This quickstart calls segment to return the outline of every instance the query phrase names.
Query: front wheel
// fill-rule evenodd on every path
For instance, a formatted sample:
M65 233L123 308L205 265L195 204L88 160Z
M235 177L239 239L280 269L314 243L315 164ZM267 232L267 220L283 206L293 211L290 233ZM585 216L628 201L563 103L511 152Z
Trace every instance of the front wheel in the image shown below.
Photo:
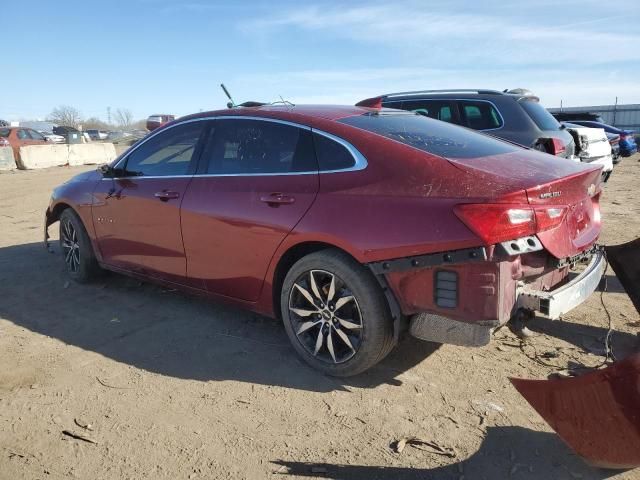
M66 271L72 279L80 283L88 282L97 276L100 271L89 237L80 218L72 209L68 208L61 213L60 218L60 244L65 263Z
M337 376L351 376L362 372L380 361L392 349L393 329L390 312L383 293L372 274L348 255L334 250L325 250L307 255L296 262L285 277L281 294L281 309L286 331L295 349L307 363L326 374Z

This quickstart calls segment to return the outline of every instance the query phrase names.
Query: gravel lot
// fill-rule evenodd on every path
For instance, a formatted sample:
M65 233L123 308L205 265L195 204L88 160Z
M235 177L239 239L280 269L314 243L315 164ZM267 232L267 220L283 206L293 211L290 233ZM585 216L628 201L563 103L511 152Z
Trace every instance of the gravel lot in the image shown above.
M96 284L83 286L67 281L57 243L53 255L42 247L43 214L52 188L87 167L12 172L0 176L0 479L128 479L257 478L436 479L565 479L640 478L640 470L621 473L591 469L572 453L509 384L508 377L545 378L555 368L537 363L534 356L551 350L559 355L544 362L562 368L579 363L598 365L607 322L599 293L559 322L538 319L532 328L540 333L525 347L506 329L497 332L491 345L476 350L425 343L407 338L383 363L360 377L344 380L319 376L297 359L281 325L273 320L112 274ZM606 187L603 202L603 244L617 244L640 236L639 154L620 163ZM612 345L620 358L636 346L639 317L610 270L609 291L602 296L615 326ZM454 457L407 446L401 454L394 453L391 442L412 435L454 451ZM64 432L76 433L95 443L71 437ZM50 231L57 238L56 224Z

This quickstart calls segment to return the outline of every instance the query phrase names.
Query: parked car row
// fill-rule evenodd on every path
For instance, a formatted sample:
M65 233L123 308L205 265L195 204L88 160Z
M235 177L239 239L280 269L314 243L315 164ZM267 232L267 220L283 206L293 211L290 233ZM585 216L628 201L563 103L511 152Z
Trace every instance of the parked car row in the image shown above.
M252 102L252 106L195 114L160 126L107 166L81 174L55 189L45 215L46 227L58 221L63 262L70 277L84 283L106 268L225 301L281 319L294 348L307 363L326 373L345 377L364 371L386 357L405 330L423 340L469 346L487 345L494 329L514 319L527 319L537 312L556 319L584 301L597 288L607 262L595 244L600 233L601 165L570 161L575 152L599 158L593 145L608 142L576 127L564 127L540 105L538 98L525 91L453 90L391 94L360 102L359 106L275 106ZM587 267L569 279L571 266L585 262Z

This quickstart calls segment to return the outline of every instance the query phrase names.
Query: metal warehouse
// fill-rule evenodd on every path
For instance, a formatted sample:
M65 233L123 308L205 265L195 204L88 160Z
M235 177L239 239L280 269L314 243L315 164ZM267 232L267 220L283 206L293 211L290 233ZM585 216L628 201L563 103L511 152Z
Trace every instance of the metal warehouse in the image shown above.
M547 109L552 113L569 112L582 112L597 113L601 115L604 123L623 129L633 130L640 133L640 104L619 104L617 105L583 106L577 107L571 107L551 108Z

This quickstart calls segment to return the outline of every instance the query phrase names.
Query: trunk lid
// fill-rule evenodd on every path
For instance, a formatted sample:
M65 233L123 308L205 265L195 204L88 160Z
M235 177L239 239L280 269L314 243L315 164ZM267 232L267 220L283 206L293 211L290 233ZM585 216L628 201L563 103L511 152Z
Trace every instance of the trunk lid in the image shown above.
M523 191L530 206L563 209L564 218L556 227L537 233L538 238L549 253L558 258L564 258L576 255L590 248L598 238L601 227L599 203L601 170L600 166L587 165L529 150L521 150L513 153L477 158L447 159L453 164L471 173L478 179L478 187L489 184L508 184L512 192ZM487 199L488 202L501 202L500 198Z

